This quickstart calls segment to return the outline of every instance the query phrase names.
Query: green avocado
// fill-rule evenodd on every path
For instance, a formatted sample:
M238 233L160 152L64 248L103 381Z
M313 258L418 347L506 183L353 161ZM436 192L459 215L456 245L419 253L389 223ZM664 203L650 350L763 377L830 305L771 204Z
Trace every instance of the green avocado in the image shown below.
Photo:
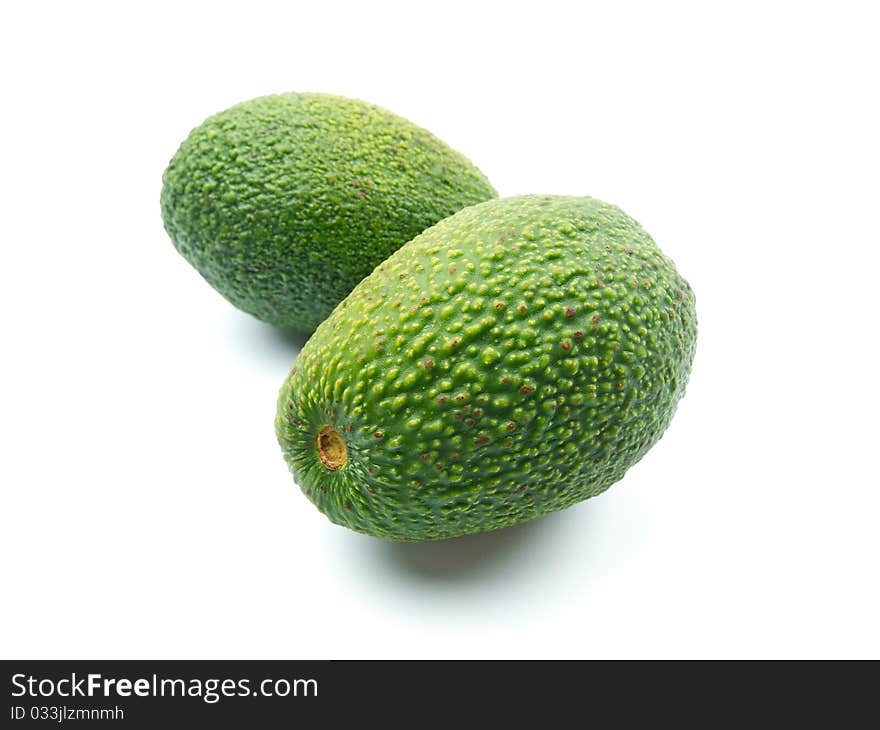
M264 321L301 333L310 333L355 286L392 252L433 224L464 207L497 196L487 179L462 155L425 130L381 108L356 100L316 93L291 93L254 99L217 114L192 131L174 155L163 177L161 208L165 228L178 251L232 304Z
M467 208L432 227L401 248L356 287L306 343L280 392L275 427L285 459L303 492L332 522L381 538L412 541L447 538L516 524L569 506L605 491L662 436L685 390L696 346L695 299L690 287L639 224L616 207L588 197L530 196L494 200Z

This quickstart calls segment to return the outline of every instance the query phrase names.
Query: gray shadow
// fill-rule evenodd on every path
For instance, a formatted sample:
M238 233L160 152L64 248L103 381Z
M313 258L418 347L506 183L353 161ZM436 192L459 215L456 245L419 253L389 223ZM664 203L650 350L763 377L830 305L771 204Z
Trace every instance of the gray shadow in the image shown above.
M300 351L311 335L294 332L257 321L255 323L262 332L262 336L268 340L276 342L278 346L283 347L286 349Z
M554 550L554 543L558 544L561 534L570 528L572 519L583 521L590 510L569 510L558 512L514 526L488 532L445 540L416 543L373 541L374 557L384 563L389 570L404 579L434 583L463 582L531 570Z
M262 322L242 312L231 310L223 324L229 335L228 340L233 343L236 351L240 355L248 358L262 367L269 363L273 369L286 372L289 368L309 337Z

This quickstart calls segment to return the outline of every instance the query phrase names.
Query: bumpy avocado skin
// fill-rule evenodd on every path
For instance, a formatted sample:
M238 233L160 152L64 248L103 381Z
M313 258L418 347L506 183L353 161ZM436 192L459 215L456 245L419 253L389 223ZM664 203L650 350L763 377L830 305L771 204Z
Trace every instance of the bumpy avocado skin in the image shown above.
M637 462L664 432L685 389L694 355L697 329L694 294L642 227L616 207L588 197L529 196L490 201L464 210L432 227L399 250L354 289L307 342L280 392L275 426L283 454L304 494L333 522L381 538L412 541L447 538L516 524L571 505L603 492ZM319 459L315 435L328 424L346 439L347 461L340 469L327 469Z
M297 332L310 333L363 277L390 254L425 229L463 207L495 197L495 191L484 176L466 158L423 129L379 107L355 100L322 94L293 93L253 99L215 115L193 130L177 151L164 174L161 207L165 228L178 251L232 304L262 320Z

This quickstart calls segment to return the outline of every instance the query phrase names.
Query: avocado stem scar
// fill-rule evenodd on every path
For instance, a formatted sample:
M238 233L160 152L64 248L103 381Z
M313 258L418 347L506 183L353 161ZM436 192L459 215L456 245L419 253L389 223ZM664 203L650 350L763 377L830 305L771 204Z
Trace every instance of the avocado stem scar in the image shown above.
M342 436L336 429L329 425L322 428L318 433L315 442L317 452L321 462L328 470L338 470L347 463L347 447Z

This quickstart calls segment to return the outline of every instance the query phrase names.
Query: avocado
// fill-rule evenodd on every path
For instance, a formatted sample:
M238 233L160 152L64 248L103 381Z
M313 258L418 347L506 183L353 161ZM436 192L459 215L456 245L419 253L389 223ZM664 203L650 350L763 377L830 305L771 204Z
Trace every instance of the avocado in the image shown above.
M598 495L619 479L663 434L685 389L695 351L696 331L695 299L690 287L639 224L618 208L589 197L529 196L491 200L465 209L433 226L397 251L354 289L306 343L280 391L275 428L285 458L302 491L332 522L381 538L412 541L447 538L517 524Z
M466 158L423 129L383 109L361 101L317 93L290 93L253 99L218 113L193 130L177 151L164 173L161 200L162 221L176 248L213 287L237 307L266 322L301 333L309 334L362 279L397 248L425 229L463 207L495 197L495 191L485 177Z

